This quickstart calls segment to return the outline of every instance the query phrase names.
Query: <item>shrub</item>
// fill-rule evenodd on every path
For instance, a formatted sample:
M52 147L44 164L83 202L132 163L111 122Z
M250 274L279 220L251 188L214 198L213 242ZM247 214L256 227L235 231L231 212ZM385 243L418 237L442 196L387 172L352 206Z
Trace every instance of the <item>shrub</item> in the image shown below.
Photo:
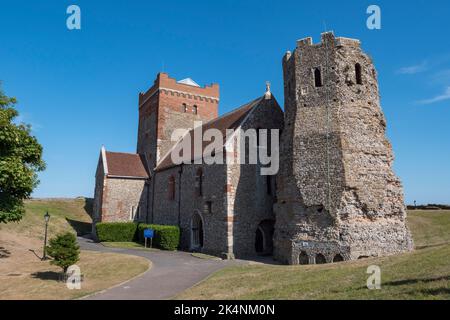
M96 228L98 240L101 242L133 242L136 238L137 224L133 222L114 222L112 223L97 223Z
M69 232L64 234L59 235L49 241L50 245L46 247L46 253L54 259L50 261L51 264L56 265L62 268L65 274L68 268L69 267L79 261L79 247L75 235Z
M177 249L179 245L180 239L180 229L178 226L160 225L143 224L139 224L138 229L138 238L141 243L145 241L143 233L144 233L144 229L153 229L155 233L152 242L153 246L157 247L164 250L168 250L172 251Z

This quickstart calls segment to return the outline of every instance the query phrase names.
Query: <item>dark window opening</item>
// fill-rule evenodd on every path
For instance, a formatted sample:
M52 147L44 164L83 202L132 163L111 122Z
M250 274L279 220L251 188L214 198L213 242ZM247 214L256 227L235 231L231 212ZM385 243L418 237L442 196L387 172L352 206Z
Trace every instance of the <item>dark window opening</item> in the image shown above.
M340 262L344 261L343 257L339 254L338 254L334 256L333 261L334 262Z
M210 201L206 201L204 206L204 210L206 214L211 214L212 212L212 202Z
M201 217L197 214L195 214L192 221L192 249L200 249L203 247L204 243L204 238L203 223Z
M169 179L169 185L168 192L169 200L174 200L175 198L175 179L172 175Z
M316 87L322 87L323 85L322 81L322 77L320 68L315 68L314 72L315 86Z
M263 232L262 232L259 227L256 231L255 247L255 251L259 254L263 252L264 250L264 239Z
M316 264L325 264L326 262L325 256L321 254L317 254L315 260Z
M307 254L305 253L307 252L302 251L299 256L299 264L301 265L305 265L309 264L309 258Z
M202 190L203 176L203 172L201 168L200 167L197 171L195 179L195 185L196 195L198 196L202 196Z
M198 113L198 109L197 105L194 105L193 108L193 113L196 114Z
M263 220L259 225L256 230L255 237L255 250L258 255L265 256L269 256L273 254L273 240L274 228L275 220Z
M358 85L362 85L362 69L360 64L358 63L356 64L355 65L356 82Z
M183 103L182 105L182 109L185 114L187 111L187 107L186 103Z

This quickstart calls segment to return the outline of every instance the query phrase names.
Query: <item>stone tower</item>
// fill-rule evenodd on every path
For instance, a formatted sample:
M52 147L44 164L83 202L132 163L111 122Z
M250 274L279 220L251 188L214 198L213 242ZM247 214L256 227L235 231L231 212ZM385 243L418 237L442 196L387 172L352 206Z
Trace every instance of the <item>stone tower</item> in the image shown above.
M278 202L275 206L276 222L274 241L275 258L289 264L309 264L358 259L363 257L389 255L411 250L413 246L410 234L405 222L406 216L401 183L392 170L393 156L390 144L385 135L386 123L380 105L376 70L370 57L362 51L358 40L335 37L332 32L322 34L321 44L313 44L311 38L299 40L293 53L287 52L283 59L285 106L285 126L281 137L280 170L277 179L278 190L277 194Z
M152 87L145 93L139 93L139 123L138 134L137 153L144 155L148 163L149 170L153 170L160 159L168 152L174 144L171 140L171 136L174 130L179 129L190 129L194 127L194 121L201 121L205 122L218 117L219 89L219 84L213 84L209 86L201 87L190 78L179 81L169 77L167 73L159 73Z

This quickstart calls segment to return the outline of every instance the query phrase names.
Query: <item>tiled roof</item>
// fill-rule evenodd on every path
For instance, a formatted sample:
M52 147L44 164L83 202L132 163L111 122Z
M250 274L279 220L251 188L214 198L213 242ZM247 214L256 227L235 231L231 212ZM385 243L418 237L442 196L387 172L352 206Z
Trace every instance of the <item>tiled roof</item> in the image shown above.
M144 157L137 154L110 152L106 151L105 155L107 167L107 175L110 176L131 177L136 178L149 178L148 172L146 168L145 161Z
M221 132L223 137L226 137L226 129L234 129L238 128L249 113L252 109L261 103L261 101L264 101L264 97L261 97L236 109L218 118L212 120L202 125L202 131L204 132L209 129L213 128L217 129ZM155 169L157 171L164 170L176 166L172 161L171 154L169 151L159 163ZM191 138L191 160L194 160L194 133L193 135L194 128L188 132ZM210 142L203 141L202 152Z

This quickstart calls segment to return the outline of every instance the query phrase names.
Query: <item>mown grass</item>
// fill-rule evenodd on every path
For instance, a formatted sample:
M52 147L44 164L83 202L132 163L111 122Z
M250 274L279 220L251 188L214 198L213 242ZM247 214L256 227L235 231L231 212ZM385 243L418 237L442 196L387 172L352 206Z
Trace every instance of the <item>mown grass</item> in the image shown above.
M81 198L69 199L42 200L38 199L34 200L27 200L25 203L26 213L20 222L15 222L4 225L0 225L0 232L13 232L18 233L24 236L43 240L45 224L44 219L44 214L49 211L50 217L48 225L48 232L49 238L60 233L68 231L82 235L90 232L92 221L89 212L91 209L91 203L89 199Z
M142 273L149 268L150 262L145 258L113 253L101 253L85 251L81 251L80 260L77 264L84 276L84 281L80 290L69 290L64 283L58 282L58 274L62 271L58 267L50 265L49 261L41 261L44 230L44 214L48 211L51 216L49 223L49 238L64 232L83 234L91 232L91 219L89 213L92 205L88 199L79 198L70 200L34 200L26 201L26 214L20 222L0 226L0 300L7 299L74 299L116 285Z
M58 279L61 269L57 267L49 265L49 261L41 261L37 259L27 260L27 264L21 263L16 263L13 269L8 272L0 272L0 297L2 300L15 299L39 299L52 300L75 299L110 287L123 282L146 271L150 267L150 262L145 258L109 253L100 253L83 251L77 264L79 266L84 279L79 290L69 290L65 283L58 281Z
M450 244L450 211L448 210L429 211L421 210L411 210L408 215L408 224L413 235L416 249L442 244Z
M324 265L290 266L249 265L231 267L221 270L205 281L179 295L177 299L450 299L450 211L414 211L409 214L408 220L416 245L419 249L413 252L395 256ZM367 290L366 281L369 276L366 272L369 265L378 265L381 269L381 276L382 286L380 290Z

